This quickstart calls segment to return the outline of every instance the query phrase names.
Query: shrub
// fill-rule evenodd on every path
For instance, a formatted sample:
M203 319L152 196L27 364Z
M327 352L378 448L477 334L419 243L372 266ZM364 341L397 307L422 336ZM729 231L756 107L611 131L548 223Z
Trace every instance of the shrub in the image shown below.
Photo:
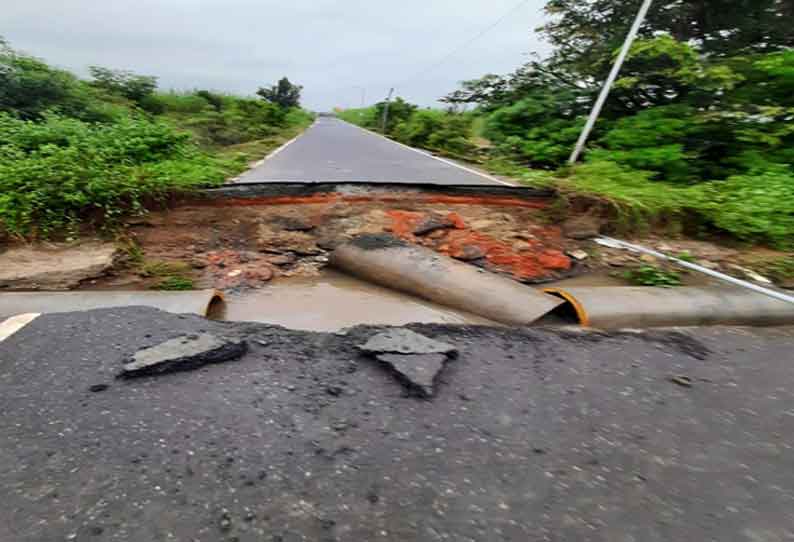
M698 185L691 190L691 201L715 226L745 240L769 242L782 248L794 248L794 172L791 167L781 165L744 175L733 176L723 181L715 181Z
M621 276L633 284L642 286L669 287L677 286L681 285L681 279L680 274L674 271L660 268L652 265L643 265L643 266L624 272Z
M448 153L459 156L464 156L474 151L474 146L471 142L472 132L472 118L461 114L455 114L437 110L421 110L415 112L406 120L396 126L393 133L394 138L411 146L427 148Z
M168 124L130 117L116 124L93 124L51 115L40 123L19 120L0 113L0 227L12 235L46 235L90 217L97 224L112 224L125 211L141 211L145 199L162 197L174 191L219 183L239 166L232 161L213 158L199 151L190 141L189 135L176 132Z

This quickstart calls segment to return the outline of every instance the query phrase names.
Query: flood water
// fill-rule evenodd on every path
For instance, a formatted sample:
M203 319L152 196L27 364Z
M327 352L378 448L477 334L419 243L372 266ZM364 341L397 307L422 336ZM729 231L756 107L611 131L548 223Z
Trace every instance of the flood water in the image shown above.
M229 321L245 321L275 324L294 329L314 331L337 331L346 327L362 324L385 325L402 325L410 323L435 323L497 325L489 320L371 284L331 270L325 270L320 277L299 277L277 280L264 288L243 293L226 295L226 306L220 318Z

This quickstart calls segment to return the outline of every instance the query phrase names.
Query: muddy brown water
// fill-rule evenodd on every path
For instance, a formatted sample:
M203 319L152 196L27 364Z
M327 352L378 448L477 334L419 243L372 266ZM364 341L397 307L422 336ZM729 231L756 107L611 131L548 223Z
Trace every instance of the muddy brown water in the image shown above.
M344 328L361 324L386 325L402 325L410 323L435 323L497 325L493 322L478 316L442 306L365 282L331 270L324 270L319 277L296 277L277 280L263 288L238 294L227 294L225 308L217 317L229 321L249 321L281 325L287 328L314 331L337 331Z
M500 325L483 317L441 305L366 282L327 268L318 276L285 277L274 281L264 288L226 294L224 307L212 315L212 319L257 322L279 325L292 329L331 332L360 324L377 325L403 325L411 323L430 323ZM545 284L540 287L559 286L627 286L626 281L605 272L585 274L574 278ZM689 274L683 276L685 285L692 286L714 285L714 281L701 275ZM574 319L551 316L540 321L536 325L568 325L576 323Z

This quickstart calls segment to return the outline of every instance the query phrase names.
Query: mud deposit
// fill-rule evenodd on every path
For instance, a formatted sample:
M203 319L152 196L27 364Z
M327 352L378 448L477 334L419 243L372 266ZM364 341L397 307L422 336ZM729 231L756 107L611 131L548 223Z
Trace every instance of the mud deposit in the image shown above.
M327 253L340 243L364 233L392 233L405 240L527 283L545 282L574 274L575 266L565 252L579 248L580 243L566 238L559 226L549 224L545 208L548 202L544 200L449 198L417 200L403 195L374 201L357 199L319 198L290 199L222 200L188 204L163 212L157 212L130 224L130 235L148 261L189 263L191 276L197 287L228 289L243 287L259 287L276 277L313 276L327 263ZM132 271L115 276L112 282L115 287L141 280Z
M355 279L331 270L324 270L318 277L297 277L276 280L264 288L240 293L231 293L226 296L225 310L212 316L224 320L257 322L280 325L288 328L313 331L335 331L358 324L399 325L411 323L479 324L495 325L486 319L444 307Z

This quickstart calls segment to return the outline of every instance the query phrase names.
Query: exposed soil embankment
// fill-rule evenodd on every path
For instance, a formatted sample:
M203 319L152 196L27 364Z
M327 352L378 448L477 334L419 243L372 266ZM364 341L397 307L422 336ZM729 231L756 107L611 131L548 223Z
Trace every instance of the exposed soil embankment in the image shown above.
M561 226L549 224L546 213L550 200L544 196L520 197L502 194L446 194L412 190L366 190L358 188L351 193L338 192L238 196L234 193L184 202L167 211L154 212L144 218L130 222L129 235L147 260L189 263L197 286L218 288L257 287L277 276L312 275L327 264L327 254L341 243L361 234L391 233L402 239L527 283L545 282L571 275L575 270L574 261L565 253L578 249L581 242L564 237ZM133 273L123 273L110 282L117 284L136 280Z

